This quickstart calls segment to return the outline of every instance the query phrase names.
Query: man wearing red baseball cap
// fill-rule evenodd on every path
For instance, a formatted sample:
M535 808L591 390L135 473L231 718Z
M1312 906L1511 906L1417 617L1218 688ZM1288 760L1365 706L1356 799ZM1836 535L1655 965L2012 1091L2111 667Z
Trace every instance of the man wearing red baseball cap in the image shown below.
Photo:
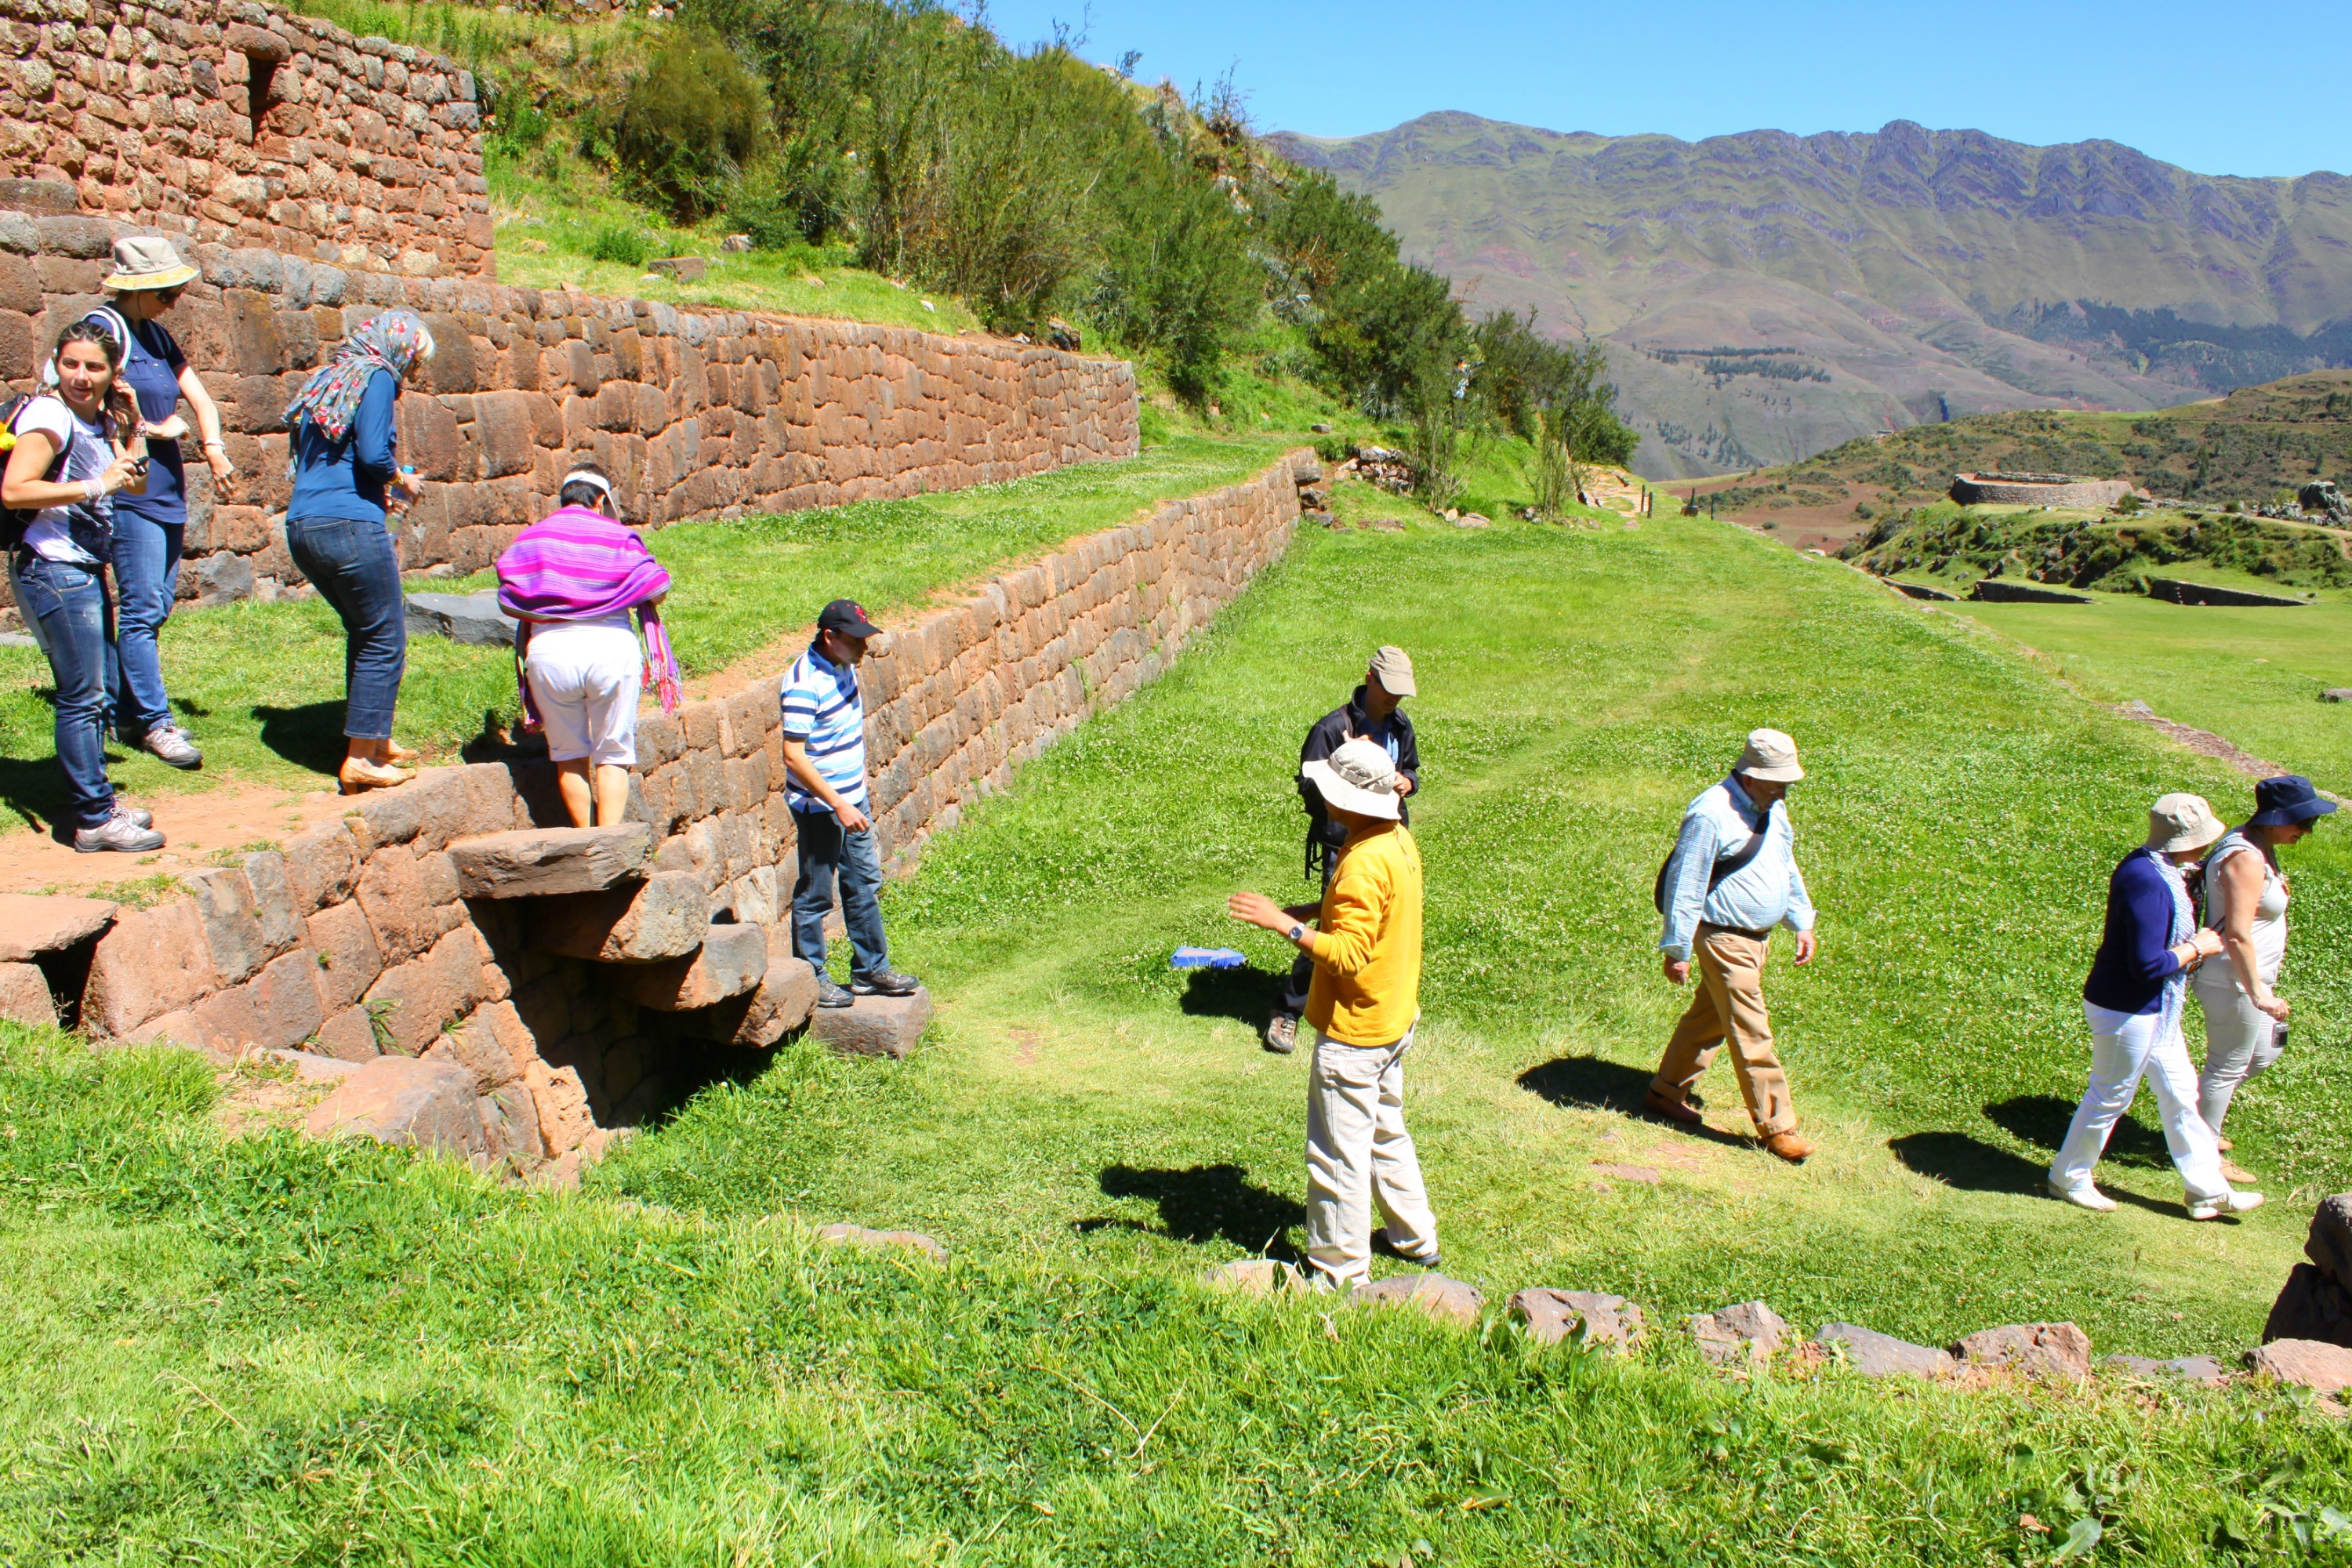
M869 810L862 699L856 670L879 630L852 599L835 599L821 612L815 638L782 678L780 698L788 803L795 822L799 868L793 898L793 950L816 972L819 1007L848 1007L856 994L908 995L919 988L916 979L890 968L878 904L881 863ZM850 987L836 984L827 971L824 924L837 888L853 952Z

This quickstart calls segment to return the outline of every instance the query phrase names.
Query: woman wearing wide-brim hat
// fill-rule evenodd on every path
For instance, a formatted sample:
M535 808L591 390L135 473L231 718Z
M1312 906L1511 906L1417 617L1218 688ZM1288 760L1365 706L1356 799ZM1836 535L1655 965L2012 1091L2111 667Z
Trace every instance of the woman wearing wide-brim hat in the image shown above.
M112 730L123 742L147 750L174 768L200 767L203 755L173 713L162 667L158 636L174 601L188 513L181 439L190 428L177 408L186 401L216 488L236 472L224 444L219 413L202 381L160 319L199 275L165 237L130 236L113 241L111 271L101 282L110 294L109 304L90 312L90 318L108 326L124 351L117 379L135 398L150 464L145 492L115 497L112 565L118 597L118 629L106 653Z
M2117 866L2110 879L2103 939L2084 989L2084 1012L2095 1039L2088 1086L2047 1177L2051 1195L2087 1209L2111 1212L2117 1204L2095 1187L2092 1175L2114 1126L2129 1107L2144 1076L2155 1089L2168 1150L2185 1183L2189 1217L2204 1221L2258 1207L2262 1194L2232 1191L2223 1173L2215 1137L2197 1106L2197 1079L2180 1031L2189 974L2222 950L2219 934L2197 925L2183 872L2224 830L2202 796L2173 793L2158 799L2148 813L2149 837Z
M2207 918L2222 940L2222 958L2199 967L2192 983L2204 1014L2207 1048L2199 1090L2200 1112L2225 1152L2232 1144L2220 1134L2233 1095L2245 1081L2274 1063L2283 1051L2289 1005L2273 992L2286 947L2289 887L2275 851L2305 837L2313 821L2337 809L2305 776L2283 775L2261 781L2256 787L2256 811L2246 822L2220 838L2203 859Z

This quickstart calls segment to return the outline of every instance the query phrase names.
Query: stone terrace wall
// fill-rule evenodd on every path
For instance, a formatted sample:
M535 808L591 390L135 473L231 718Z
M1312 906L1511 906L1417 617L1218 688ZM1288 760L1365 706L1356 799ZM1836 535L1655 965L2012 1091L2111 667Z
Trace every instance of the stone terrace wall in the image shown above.
M1984 477L1972 474L1955 475L1949 492L1953 500L1963 504L2021 504L2071 508L2101 509L2114 505L2134 489L2128 480L2071 479L2063 481L2039 482L1999 476Z
M491 278L495 268L475 81L452 60L245 0L0 0L0 202L55 213L86 212L144 222L195 242L263 247L352 269Z
M499 1150L523 1165L568 1155L664 1100L682 1049L677 1016L643 1012L611 990L610 969L530 951L514 902L463 901L447 846L463 837L562 820L544 763L431 769L407 785L365 797L349 816L229 867L187 876L194 897L121 914L96 942L79 997L82 1026L95 1035L229 1049L301 1047L353 1060L389 1051L455 1060L474 1073L485 1121L500 1128ZM955 822L964 798L1003 785L1018 763L1156 676L1200 626L1286 547L1300 514L1290 458L1253 479L1202 498L1162 503L1150 518L1079 541L902 628L865 665L875 816L892 859L903 867L930 833ZM783 795L775 681L766 679L733 697L690 702L676 719L650 714L641 725L642 814L660 838L653 870L692 874L735 922L772 925L788 908L795 835Z
M191 514L180 595L209 603L275 592L299 580L283 544L287 442L280 413L304 378L351 327L391 305L420 310L436 336L436 359L398 405L402 455L431 483L401 533L404 567L487 567L520 528L546 514L568 459L593 452L618 478L627 517L656 527L681 519L793 510L999 482L1086 458L1133 455L1139 443L1137 381L1127 363L985 339L810 319L682 311L647 301L344 269L263 248L185 247L204 276L165 320L220 405L241 489L216 506L208 472L187 437ZM131 227L103 220L0 211L0 377L26 389L58 330L96 304L111 238Z

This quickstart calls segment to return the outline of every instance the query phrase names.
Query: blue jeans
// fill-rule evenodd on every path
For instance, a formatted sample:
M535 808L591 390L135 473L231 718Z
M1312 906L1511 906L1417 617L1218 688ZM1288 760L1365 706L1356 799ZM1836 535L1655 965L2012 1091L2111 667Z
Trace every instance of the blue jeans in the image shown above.
M805 813L793 811L800 867L793 895L793 935L795 952L823 974L826 959L825 920L833 905L836 882L853 951L853 978L875 974L887 968L887 947L877 900L881 876L876 837L870 830L845 834L832 811Z
M105 770L106 677L111 606L102 570L49 561L25 548L11 552L12 584L21 606L39 626L57 689L54 730L56 753L68 783L77 828L102 826L114 814L115 797Z
M122 740L135 744L158 726L173 722L160 660L158 635L173 606L185 525L166 526L118 511L114 523L112 561L119 600L117 637L107 651L107 685L111 703L113 729Z
M294 563L340 616L346 629L347 738L383 741L391 737L399 688L404 674L406 645L405 606L396 551L384 523L320 518L289 521L286 542Z

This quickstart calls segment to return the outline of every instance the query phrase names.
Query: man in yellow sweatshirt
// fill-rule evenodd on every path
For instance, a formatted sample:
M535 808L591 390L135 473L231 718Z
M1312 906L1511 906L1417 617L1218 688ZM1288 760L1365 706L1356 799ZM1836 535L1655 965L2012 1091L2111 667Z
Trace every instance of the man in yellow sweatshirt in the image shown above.
M1234 917L1283 935L1315 963L1304 1018L1315 1029L1307 1140L1308 1258L1322 1281L1343 1289L1368 1280L1371 1247L1370 1208L1378 1205L1390 1249L1409 1261L1433 1268L1439 1259L1437 1237L1414 1147L1402 1114L1402 1064L1417 1024L1423 926L1423 869L1416 844L1400 820L1396 766L1380 743L1360 739L1344 742L1325 760L1302 763L1301 774L1318 789L1330 816L1348 829L1338 868L1321 903L1284 909L1259 893L1239 892L1228 900Z

